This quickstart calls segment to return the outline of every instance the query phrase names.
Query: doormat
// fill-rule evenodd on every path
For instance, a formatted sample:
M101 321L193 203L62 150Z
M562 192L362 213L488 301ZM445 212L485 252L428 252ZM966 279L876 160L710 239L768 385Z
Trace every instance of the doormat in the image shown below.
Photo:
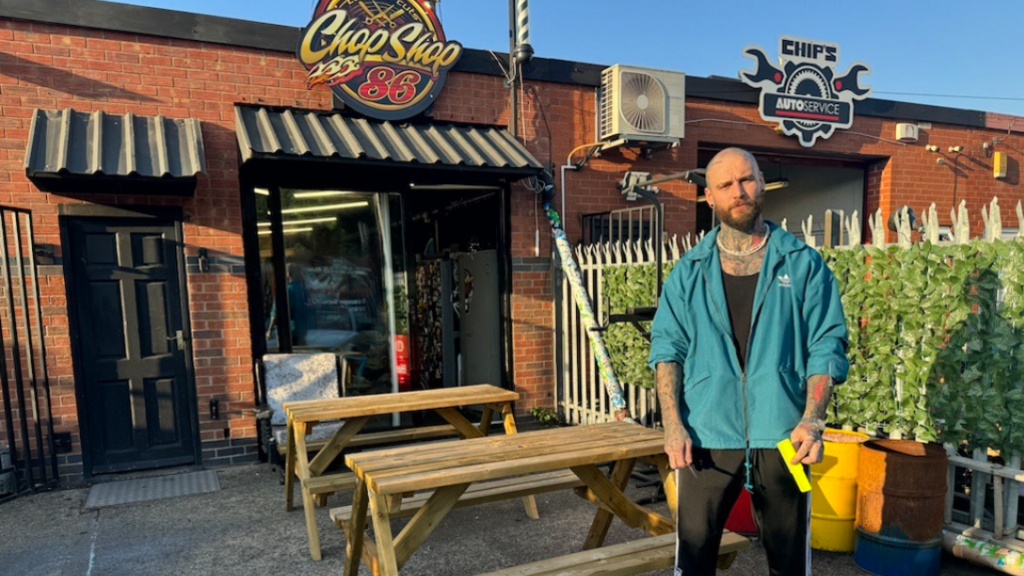
M220 491L219 479L215 470L120 481L95 485L91 488L85 506L86 510L131 503Z

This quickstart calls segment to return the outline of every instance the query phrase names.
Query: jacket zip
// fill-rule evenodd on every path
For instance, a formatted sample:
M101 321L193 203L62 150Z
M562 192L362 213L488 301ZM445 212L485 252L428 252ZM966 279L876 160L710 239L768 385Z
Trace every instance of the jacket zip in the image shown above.
M741 393L743 404L744 436L745 446L745 488L752 493L753 487L751 480L751 472L752 464L750 456L749 415L749 409L746 378L745 373L745 366L740 364L738 350L730 337L729 342L733 348L736 365L740 372L741 378ZM755 322L763 302L764 297L769 289L774 278L769 278L765 287L761 294L761 303L756 310L752 309L747 341L748 362L750 357L751 345ZM770 267L770 271L773 277L775 270L786 255L780 255ZM710 283L707 273L707 268L703 267L705 283L709 294L712 294ZM719 315L720 321L722 321L722 313L720 305L716 304L716 309ZM731 323L722 323L726 326L730 326L731 334Z
M751 472L752 464L750 456L749 417L749 411L747 389L747 384L745 374L745 365L741 367L741 390L743 402L744 418L745 452L745 488L749 493L753 494L753 486L751 480ZM752 347L751 347L754 330L755 321L759 311L752 309L747 341L747 363L749 363ZM770 277L763 294L766 294L770 286L772 280ZM739 363L738 350L734 350L738 364ZM778 262L778 260L772 267L772 274L774 274L774 269Z
M732 347L734 352L733 357L741 376L741 392L743 403L743 417L745 449L746 482L748 490L752 489L750 482L750 465L749 413L745 373L745 367L740 364L738 351L731 337L728 344ZM731 322L725 322L722 317L722 312L720 304L717 301L715 307L723 326L729 327L731 332ZM714 297L710 284L706 267L702 267L704 274L705 283L708 294ZM748 335L748 356L753 325L753 314L751 320L751 331Z

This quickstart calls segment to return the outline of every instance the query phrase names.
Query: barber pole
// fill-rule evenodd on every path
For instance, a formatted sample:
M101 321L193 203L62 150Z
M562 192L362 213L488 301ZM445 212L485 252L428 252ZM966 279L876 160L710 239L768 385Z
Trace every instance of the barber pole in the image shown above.
M518 0L516 7L516 17L517 45L521 46L530 43L529 14L528 0Z

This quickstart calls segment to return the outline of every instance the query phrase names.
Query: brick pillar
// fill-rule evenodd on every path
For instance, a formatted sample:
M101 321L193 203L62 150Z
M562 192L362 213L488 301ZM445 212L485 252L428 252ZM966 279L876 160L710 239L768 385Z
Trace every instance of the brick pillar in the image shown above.
M553 297L551 287L550 258L513 258L512 298L513 366L514 373L513 384L521 398L517 405L517 414L526 416L535 405L553 409L555 400L554 356L555 336L553 328Z

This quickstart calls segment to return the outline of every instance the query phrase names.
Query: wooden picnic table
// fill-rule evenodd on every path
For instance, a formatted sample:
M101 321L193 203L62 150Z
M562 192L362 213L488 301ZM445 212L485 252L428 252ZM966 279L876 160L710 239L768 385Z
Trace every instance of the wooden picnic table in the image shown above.
M586 550L601 548L613 518L618 518L631 527L640 528L657 538L653 547L618 545L603 549L604 555L577 554L509 569L508 574L593 574L599 565L605 569L611 555L620 564L615 574L636 573L669 566L673 557L675 521L633 502L623 493L637 459L647 459L658 465L670 509L676 511L676 482L663 451L664 433L631 423L614 422L602 424L541 430L514 435L371 451L347 455L346 462L357 478L350 518L344 525L347 543L344 575L355 576L362 561L366 561L374 575L397 576L400 569L474 483L491 483L504 479L546 475L568 469L583 483L576 493L599 506L585 542ZM392 531L391 522L404 494L426 490L434 491L396 536ZM731 557L749 543L740 536L728 532L723 539L720 558ZM602 472L598 464L615 463L610 476ZM365 535L368 516L373 526L373 541Z
M315 516L314 496L325 498L326 494L355 486L356 480L353 473L324 474L328 467L346 448L360 440L357 435L372 417L387 414L429 410L436 412L451 426L449 432L465 438L478 438L488 435L492 417L496 413L501 413L506 434L517 432L511 404L520 397L517 393L490 385L477 385L385 394L288 402L283 405L288 421L288 443L286 452L285 479L286 511L292 511L295 478L300 482L311 557L318 561L321 557L319 539ZM321 446L311 460L308 455L312 449L307 443L307 437L320 422L342 420L344 424ZM459 412L458 408L483 405L483 413L479 425L474 425ZM539 517L533 497L524 498L527 514L534 518ZM394 439L408 440L416 438L416 429L389 434ZM388 434L376 433L380 441L386 441Z

